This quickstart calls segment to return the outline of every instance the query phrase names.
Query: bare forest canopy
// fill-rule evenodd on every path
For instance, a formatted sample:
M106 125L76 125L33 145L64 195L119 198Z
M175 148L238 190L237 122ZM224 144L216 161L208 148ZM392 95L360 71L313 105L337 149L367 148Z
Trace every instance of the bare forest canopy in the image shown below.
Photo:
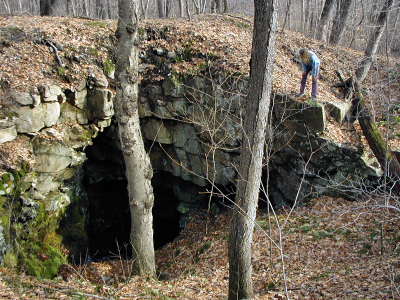
M329 40L329 36L321 37L320 33L326 29L330 32L336 20L343 23L345 31L339 42L340 45L363 51L370 33L374 29L374 25L385 2L384 0L375 1L371 0L356 0L346 1L340 0L336 1L330 0L287 0L277 2L278 26L301 33L308 37ZM2 0L0 6L0 14L9 15L50 16L60 16L81 17L97 19L118 19L118 0L61 0L57 1L43 0ZM141 0L141 19L168 18L180 18L191 19L193 15L213 13L239 14L248 17L252 17L254 8L253 1L241 0ZM385 31L380 48L381 53L391 52L399 54L400 48L400 36L398 28L399 18L399 2L394 0L394 4L389 13L388 25ZM351 4L348 8L345 3ZM328 12L325 16L323 11Z

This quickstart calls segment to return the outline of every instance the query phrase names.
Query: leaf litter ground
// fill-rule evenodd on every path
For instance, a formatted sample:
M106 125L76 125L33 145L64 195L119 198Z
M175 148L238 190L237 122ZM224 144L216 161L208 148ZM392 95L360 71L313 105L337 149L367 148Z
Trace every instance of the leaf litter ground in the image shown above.
M254 237L253 252L254 286L258 299L284 299L284 284L280 252L276 244L271 249L269 236L280 246L276 218L282 224L288 218L281 237L287 286L291 299L399 299L398 286L400 267L398 211L382 211L372 201L350 202L340 199L321 198L297 209L288 217L289 211L280 210L270 226L266 211L259 211ZM60 276L53 280L39 280L26 275L20 270L1 269L0 296L5 299L67 299L71 298L144 299L226 299L228 282L227 243L230 213L214 216L196 215L176 241L156 252L157 266L165 280L155 280L129 276L130 262L118 257L110 261L85 265L66 265L60 271ZM112 42L116 26L116 21L95 21L65 18L0 17L1 35L4 40L0 54L0 74L2 82L18 90L34 90L33 84L49 85L54 84L73 90L89 72L101 65L112 50ZM189 22L178 20L154 20L144 22L143 27L157 28L160 38L143 41L142 52L148 47L179 51L188 46L202 54L205 59L213 57L213 63L233 72L248 72L252 29L239 19L217 16L206 17ZM274 90L291 95L297 93L300 73L294 59L293 49L306 47L318 50L323 60L320 84L320 100L325 101L340 101L330 87L336 82L335 69L341 69L349 77L362 57L362 53L341 47L332 47L290 31L278 35L274 77ZM385 95L386 79L381 67L386 65L385 58L380 57L366 84L370 102L376 110L377 120L385 112L386 107L380 96ZM41 41L43 37L63 46L66 58L73 53L78 61L72 60L70 82L66 82L58 75L53 53ZM341 126L329 119L325 135L340 142L359 143L361 139L356 126L345 124ZM195 57L190 61L185 61L171 66L171 70L178 73L201 66L204 62ZM30 161L29 153L22 152L3 157L12 165L17 156ZM399 84L394 79L391 93L399 95ZM395 133L389 142L398 149L398 137ZM383 251L381 255L380 231L383 219ZM3 148L18 149L9 142L1 145L3 155ZM392 129L396 133L400 124L396 123ZM385 131L383 121L380 128ZM16 143L24 142L17 138Z
M395 210L380 209L378 203L371 200L355 202L325 197L313 200L309 203L292 211L283 209L277 211L276 216L269 219L266 211L261 209L258 213L253 245L253 274L254 288L258 299L285 299L284 292L285 288L282 269L282 257L279 249L280 233L276 221L280 224L287 289L291 299L399 299L400 252L399 215ZM163 280L156 280L136 277L129 278L130 261L120 257L106 262L100 262L83 265L65 265L56 279L40 281L24 274L3 269L0 281L0 297L7 299L61 299L81 295L110 299L226 299L228 284L227 240L231 213L217 215L203 214L195 215L177 239L156 252L157 268ZM384 231L382 249L380 236L381 225ZM269 235L276 245L271 246Z

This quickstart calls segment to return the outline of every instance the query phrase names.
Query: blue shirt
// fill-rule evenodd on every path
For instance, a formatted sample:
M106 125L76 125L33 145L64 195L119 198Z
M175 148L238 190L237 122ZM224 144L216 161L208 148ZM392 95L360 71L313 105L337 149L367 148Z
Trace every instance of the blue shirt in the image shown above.
M320 60L319 59L315 53L311 51L309 51L310 55L310 60L306 63L302 62L302 68L305 73L307 71L307 67L312 68L312 70L311 74L315 77L317 74L318 69L320 64Z

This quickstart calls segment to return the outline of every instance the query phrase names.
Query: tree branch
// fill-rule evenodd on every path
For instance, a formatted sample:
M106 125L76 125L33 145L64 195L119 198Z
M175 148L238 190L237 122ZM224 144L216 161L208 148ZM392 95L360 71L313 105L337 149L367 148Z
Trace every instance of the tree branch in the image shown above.
M48 45L49 45L52 50L53 51L54 51L57 61L60 66L64 67L65 65L60 57L58 53L58 51L55 45L48 40L44 40L44 43Z

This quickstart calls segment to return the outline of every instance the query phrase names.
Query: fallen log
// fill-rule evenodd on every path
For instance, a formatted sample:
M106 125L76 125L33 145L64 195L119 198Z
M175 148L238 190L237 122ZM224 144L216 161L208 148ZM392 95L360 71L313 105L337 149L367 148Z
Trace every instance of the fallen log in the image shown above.
M400 196L400 164L397 158L391 150L389 145L387 145L385 140L382 136L381 132L379 131L373 118L371 118L371 114L361 93L357 82L353 80L354 92L352 99L353 111L358 120L364 135L372 151L377 159L383 170L387 170L388 177L389 177L393 184L392 191L395 195Z

